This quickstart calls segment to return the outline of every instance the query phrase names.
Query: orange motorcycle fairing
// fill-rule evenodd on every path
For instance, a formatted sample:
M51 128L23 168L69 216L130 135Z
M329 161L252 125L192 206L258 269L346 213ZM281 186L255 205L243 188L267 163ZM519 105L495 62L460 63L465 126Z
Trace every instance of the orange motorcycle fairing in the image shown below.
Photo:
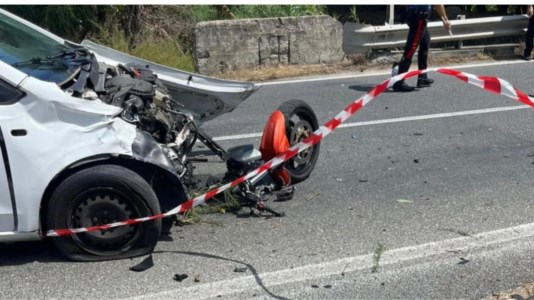
M267 122L263 132L259 150L261 151L263 161L268 161L289 149L289 142L286 133L286 125L285 118L282 112L276 109L270 116ZM287 186L291 184L290 176L281 166L271 171L274 180L283 186Z
M287 150L289 147L289 142L286 133L285 118L281 111L275 110L270 116L266 124L263 132L261 141L260 146L260 151L262 155L262 159L265 161L269 161L271 159Z

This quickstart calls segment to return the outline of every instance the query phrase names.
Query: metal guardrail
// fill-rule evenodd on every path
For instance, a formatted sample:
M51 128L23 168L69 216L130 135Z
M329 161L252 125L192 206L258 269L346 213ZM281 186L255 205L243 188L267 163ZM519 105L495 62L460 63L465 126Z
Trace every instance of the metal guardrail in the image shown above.
M431 42L437 42L460 41L505 36L512 36L524 34L528 23L528 17L525 15L517 15L515 16L510 16L478 18L459 20L451 20L452 28L452 36L445 30L441 21L429 22L428 27L431 38ZM408 26L404 24L393 25L375 26L348 22L344 24L342 46L343 51L347 54L358 53L362 53L368 50L401 47L405 46L408 30Z

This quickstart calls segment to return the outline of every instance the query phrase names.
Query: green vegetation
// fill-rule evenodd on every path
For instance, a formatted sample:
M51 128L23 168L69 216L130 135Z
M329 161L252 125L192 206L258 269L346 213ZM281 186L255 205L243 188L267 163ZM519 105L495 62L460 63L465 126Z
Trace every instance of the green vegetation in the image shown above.
M194 71L193 48L193 29L197 22L214 20L298 16L330 14L340 21L361 22L371 24L383 24L382 18L385 14L385 5L169 5L165 6L157 5L4 5L0 7L49 30L54 33L71 41L78 42L84 39L89 39L116 49L151 61L187 71ZM464 5L458 7L469 17L496 15L521 12L525 5ZM401 12L402 4L395 7Z
M218 213L224 214L228 211L238 211L242 209L242 205L234 194L229 190L225 190L222 194L213 198L208 202L209 206L199 206L195 207L188 211L184 213L182 220L178 222L184 225L191 224L205 223L213 225L222 225L218 222L212 221L205 221L202 216L207 214ZM201 195L209 189L197 191L196 196Z
M315 15L325 13L325 7L317 5L183 5L167 6L133 5L126 6L122 5L12 5L1 7L54 33L71 41L79 42L85 38L129 54L161 64L191 72L195 71L193 55L193 29L196 22L223 19L261 18L268 17Z

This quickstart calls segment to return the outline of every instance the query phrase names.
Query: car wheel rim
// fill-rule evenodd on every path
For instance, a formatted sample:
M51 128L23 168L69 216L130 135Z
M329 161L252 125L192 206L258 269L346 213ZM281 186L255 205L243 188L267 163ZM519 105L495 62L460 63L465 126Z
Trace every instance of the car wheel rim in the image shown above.
M119 191L109 188L99 188L86 191L78 195L71 203L68 216L67 214L69 228L75 228L96 226L110 223L122 221L139 217L139 213L132 199ZM73 235L73 240L81 249L95 255L109 256L122 253L130 249L140 236L140 227L133 225L127 225L100 231L95 231Z

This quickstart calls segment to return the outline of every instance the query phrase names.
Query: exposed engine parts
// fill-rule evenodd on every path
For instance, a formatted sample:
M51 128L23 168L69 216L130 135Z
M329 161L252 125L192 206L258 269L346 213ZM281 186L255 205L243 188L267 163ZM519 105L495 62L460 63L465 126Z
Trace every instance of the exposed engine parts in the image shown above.
M90 68L85 84L81 84L79 80L68 86L64 86L66 91L82 98L89 100L99 99L105 103L123 108L121 115L122 119L137 126L141 130L150 134L157 142L161 144L165 154L174 162L177 174L181 179L186 189L194 188L196 183L192 174L193 167L187 156L196 141L197 128L194 124L191 114L185 111L177 99L172 99L165 85L158 79L156 74L147 67L134 64L120 65L116 67L89 60L86 61L97 68ZM84 72L83 66L80 72ZM81 86L85 90L80 90Z
M77 79L62 85L65 91L71 95L89 100L99 100L123 109L120 116L125 121L136 125L138 129L152 137L159 145L164 154L173 164L174 172L189 195L200 187L193 173L193 162L205 161L205 157L193 157L192 150L197 140L203 143L226 163L227 171L218 183L222 184L231 182L257 168L266 161L286 150L289 146L297 143L318 127L315 115L307 104L299 100L286 101L271 116L263 136L259 152L252 144L234 147L227 150L220 146L208 135L201 130L194 119L203 115L205 110L190 112L178 99L174 99L166 86L149 67L131 63L124 65L112 66L97 62L93 54L81 53L85 55ZM264 201L271 195L275 193L279 201L291 199L294 193L293 181L297 182L306 178L315 164L318 148L308 151L315 154L310 159L302 160L298 156L287 165L260 174L240 184L234 191L242 200L261 211L267 210L276 215L284 215L264 205ZM196 105L202 107L201 101L206 99L199 99ZM187 97L195 94L180 94Z

